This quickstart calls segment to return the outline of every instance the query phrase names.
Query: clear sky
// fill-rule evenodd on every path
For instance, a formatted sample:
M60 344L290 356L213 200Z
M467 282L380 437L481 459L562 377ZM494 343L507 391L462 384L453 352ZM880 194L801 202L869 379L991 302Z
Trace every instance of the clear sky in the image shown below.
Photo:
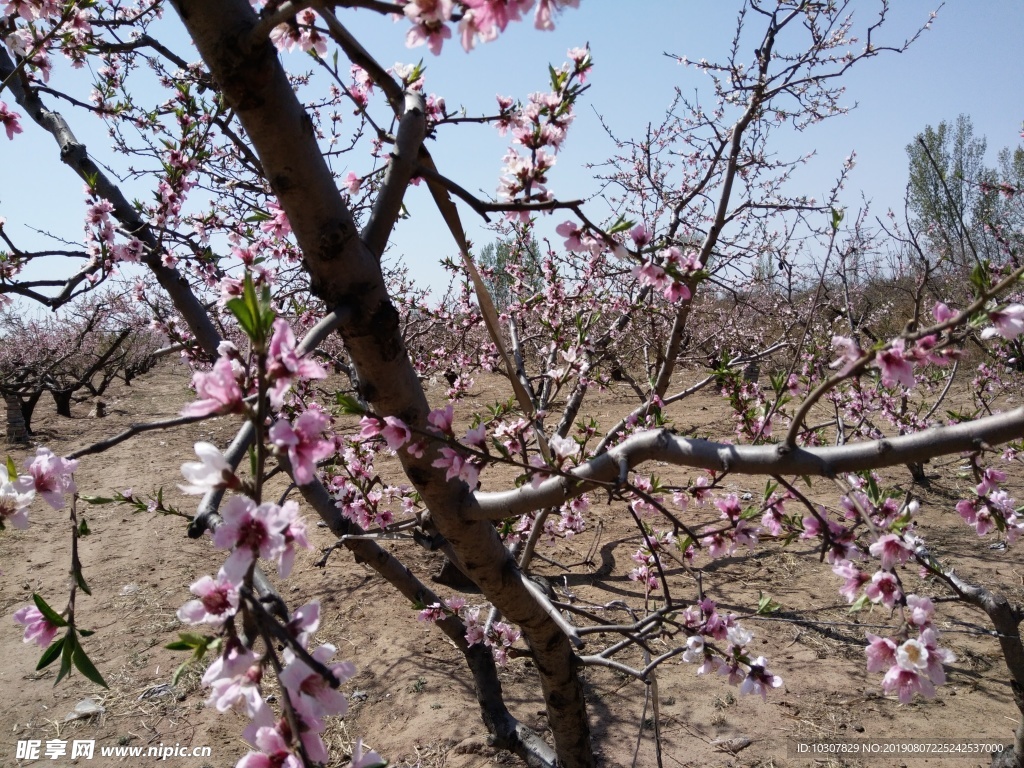
M380 63L425 61L428 91L444 96L450 109L464 104L471 115L494 110L496 93L522 98L547 86L547 63L561 64L568 48L590 42L595 62L590 88L578 102L577 117L548 184L560 198L586 197L597 191L585 164L602 161L614 151L599 125L598 114L620 136L638 135L649 121L658 121L678 85L684 92L709 94L705 75L672 62L664 53L682 54L691 59L723 59L731 39L738 2L716 0L581 0L579 9L563 12L554 32L537 32L530 23L511 25L505 35L466 54L453 39L438 58L424 48L408 50L403 43L408 25L362 11L340 15ZM815 150L818 155L798 178L803 193L820 199L831 185L844 158L855 149L859 160L842 202L857 208L862 191L880 215L888 207L901 208L906 178L906 146L923 127L965 113L972 118L977 132L988 137L991 164L999 147L1018 145L1024 112L1024 80L1019 50L1024 34L1024 5L1018 0L949 0L928 32L904 55L885 55L862 63L845 79L848 105L858 104L854 113L798 133L780 133L774 150L787 157ZM59 161L53 141L25 120L25 132L13 143L0 135L0 212L17 241L42 247L43 242L25 226L52 231L74 240L80 237L84 203L81 183ZM469 189L494 194L507 142L491 128L447 128L431 148L441 171ZM436 261L457 252L423 190L413 190L407 202L412 218L400 225L391 253L405 257L417 279L439 287L444 279ZM918 0L895 0L882 39L896 43L925 22L936 5ZM86 128L94 120L58 104L101 161L106 141L103 129ZM490 238L469 210L460 205L471 239L481 245ZM851 5L865 17L878 7L874 0L857 0ZM595 201L593 211L599 219L605 210ZM305 61L285 62L305 69Z

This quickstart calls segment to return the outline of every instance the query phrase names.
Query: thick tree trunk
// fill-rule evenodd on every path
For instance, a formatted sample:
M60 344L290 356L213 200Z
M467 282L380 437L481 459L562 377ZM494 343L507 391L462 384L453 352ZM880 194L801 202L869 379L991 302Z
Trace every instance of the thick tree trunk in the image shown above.
M66 390L52 390L51 394L56 406L58 415L69 418L71 417L71 412L70 408L73 392Z
M249 39L257 18L246 0L211 3L201 0L175 0L174 4L227 101L236 112L260 158L265 174L289 219L304 256L313 292L345 316L339 329L360 379L360 393L379 416L396 416L414 428L426 430L429 405L402 342L398 314L387 293L378 260L401 209L401 200L413 172L424 134L423 97L408 93L387 175L362 238L316 142L310 118L301 107L269 41ZM433 444L420 459L400 451L405 471L425 502L440 532L446 537L486 597L510 620L522 628L539 672L559 763L566 768L588 768L594 764L582 687L570 643L528 590L516 565L491 523L468 521L463 512L473 499L464 482L446 479L444 470L432 466L441 444Z
M34 410L42 394L42 390L39 390L26 397L20 397L20 403L21 409L25 424L26 431L30 436L34 433L31 427L31 422Z

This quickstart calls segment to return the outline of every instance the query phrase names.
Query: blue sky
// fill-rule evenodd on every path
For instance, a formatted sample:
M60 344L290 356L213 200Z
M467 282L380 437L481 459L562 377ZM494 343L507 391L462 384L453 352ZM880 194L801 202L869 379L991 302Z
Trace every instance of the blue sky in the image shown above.
M467 54L451 40L440 57L403 46L407 25L363 11L343 13L341 17L382 64L423 60L427 67L427 90L444 96L450 109L464 104L470 115L494 110L496 93L522 98L547 86L547 63L561 64L568 48L590 42L595 62L590 88L578 102L577 118L550 178L550 188L561 198L588 196L596 190L585 164L604 160L614 148L599 126L598 115L620 136L637 135L649 121L658 121L678 85L684 92L708 94L706 76L664 57L665 52L712 60L725 58L739 3L714 0L581 0L579 8L560 15L555 32L537 32L530 23L511 25L504 36ZM852 113L799 133L780 133L774 149L785 157L816 150L817 156L798 178L802 193L820 198L831 185L844 158L855 149L859 158L842 203L855 209L862 193L872 201L875 214L901 205L906 178L906 146L924 126L966 113L989 142L990 163L999 147L1018 144L1024 112L1024 79L1018 50L1024 35L1024 9L1018 0L950 0L930 28L905 55L884 55L862 63L845 79L848 105L859 105ZM26 225L75 239L80 237L84 202L81 183L59 161L53 140L28 123L16 142L0 141L0 214L19 243L44 244ZM440 170L470 190L493 195L507 144L492 128L448 128L431 147ZM407 204L413 217L400 225L391 252L407 260L416 279L439 287L445 279L436 261L456 251L423 190L412 190ZM926 21L935 4L918 0L895 0L882 38L896 43ZM106 135L89 117L59 106L99 160L105 156ZM469 210L460 206L472 240L481 245L490 238ZM852 5L867 18L878 4L859 1ZM591 208L599 219L604 209L595 201ZM306 67L299 59L285 64Z

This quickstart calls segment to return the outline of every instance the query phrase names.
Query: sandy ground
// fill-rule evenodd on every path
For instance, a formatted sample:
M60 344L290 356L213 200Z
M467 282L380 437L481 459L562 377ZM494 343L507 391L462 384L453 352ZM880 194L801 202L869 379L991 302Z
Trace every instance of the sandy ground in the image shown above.
M935 699L903 705L881 695L881 676L865 672L862 636L874 626L895 623L883 609L851 616L837 591L841 583L805 542L782 548L769 544L752 557L701 561L705 590L725 609L746 616L762 591L783 606L775 616L746 619L784 685L767 698L742 697L721 678L696 677L694 666L672 660L658 669L656 690L613 670L591 667L583 673L595 739L603 766L657 766L652 697L657 695L663 766L984 766L988 757L797 756L796 742L828 739L1009 741L1017 715L996 640L983 634L985 616L945 605L939 625L957 657ZM240 719L207 711L197 669L170 688L170 677L184 655L164 649L182 628L174 613L189 598L188 584L218 568L224 557L205 540L189 540L183 519L111 506L84 507L92 533L81 542L81 556L93 596L78 596L79 625L96 630L85 646L111 688L102 691L77 673L54 687L57 664L37 673L38 647L24 644L12 614L38 592L60 611L66 599L69 556L67 517L35 502L29 530L0 533L0 725L0 765L124 765L213 768L232 765L245 752ZM369 569L356 563L343 550L318 569L316 551L299 555L293 576L280 587L294 607L314 596L322 601L324 619L316 640L333 643L360 671L345 687L351 703L348 718L331 723L327 736L337 765L345 764L352 739L359 735L397 766L454 767L519 764L516 758L488 747L460 655L434 627L417 621L415 610ZM540 549L548 560L535 569L552 580L561 595L598 605L619 599L640 610L644 597L627 575L640 537L621 505L593 504L586 533ZM192 444L201 438L225 445L238 424L227 416L170 432L149 432L82 461L76 477L81 493L99 496L131 487L137 496L154 495L162 487L167 504L191 513L196 500L177 491L180 463L193 458ZM168 364L107 396L109 416L91 419L87 402L75 406L72 419L58 418L48 402L39 406L34 442L64 454L139 422L171 417L190 399L185 369ZM919 488L933 552L958 567L958 572L1022 600L1024 572L1019 550L997 551L964 527L952 509L964 480L956 477L957 458L929 464L930 488ZM117 758L16 760L16 742L27 739L95 739L98 746L210 746L210 758ZM536 674L528 658L514 658L501 673L508 705L523 722L547 732ZM669 410L678 430L728 438L732 428L724 400L709 391ZM440 569L440 557L406 541L386 545L426 580ZM604 424L626 410L623 392L597 393L590 410ZM507 398L507 385L497 378L480 379L472 407ZM678 569L669 574L678 595L695 595L692 578ZM81 720L65 718L86 697L104 710ZM732 478L725 489L759 494L763 481ZM686 474L661 465L650 470L667 480L685 483ZM836 493L824 483L812 489L823 502L835 504ZM910 474L901 469L886 476L890 482L909 488ZM332 543L323 528L311 528L317 548ZM19 465L30 451L9 445L7 450ZM483 478L493 488L504 479L499 472ZM640 665L640 652L629 652L621 660ZM1020 476L1008 488L1021 496ZM444 386L430 392L439 405Z

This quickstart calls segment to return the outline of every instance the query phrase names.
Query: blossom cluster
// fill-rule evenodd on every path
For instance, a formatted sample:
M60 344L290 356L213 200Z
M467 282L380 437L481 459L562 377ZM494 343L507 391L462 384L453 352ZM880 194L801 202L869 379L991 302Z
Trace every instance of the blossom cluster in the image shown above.
M500 135L511 132L512 144L505 156L498 192L501 199L543 202L553 198L545 186L548 172L556 162L555 155L562 145L568 128L574 119L573 107L581 86L592 66L589 48L573 48L567 53L572 63L552 70L552 91L531 94L526 105L515 103L511 98L498 97L500 112L497 124ZM509 218L525 221L530 219L528 211L508 213Z
M482 606L468 607L465 600L460 597L452 597L440 602L435 602L419 611L418 621L440 621L451 615L457 616L463 620L466 628L465 639L469 646L481 644L490 649L496 663L502 666L507 665L509 649L521 638L521 631L503 621L489 622L481 620Z
M648 285L661 292L667 300L674 303L691 299L691 291L688 283L700 273L702 267L697 253L692 251L684 255L678 247L671 246L658 252L656 256L642 265L633 268L632 273L639 281L641 285ZM643 242L647 237L645 229L642 234L633 238L636 243Z
M520 21L534 5L534 0L400 0L405 17L413 24L406 37L406 45L411 48L426 44L434 55L440 54L444 41L452 38L451 24L457 8L461 12L458 28L461 44L466 51L472 50L477 42L490 42L506 29L508 23ZM563 7L578 7L579 0L538 0L534 16L534 24L537 29L546 30L554 29L553 15Z
M698 603L688 606L683 613L684 624L689 632L682 658L687 663L700 663L696 674L701 675L715 672L727 678L730 684L739 686L741 694L758 694L766 701L768 690L783 686L783 680L768 670L766 658L762 656L752 657L747 647L753 641L753 634L739 625L734 615L730 614L723 616L718 612L715 602L709 599L704 599ZM707 639L726 643L724 651L715 648Z

